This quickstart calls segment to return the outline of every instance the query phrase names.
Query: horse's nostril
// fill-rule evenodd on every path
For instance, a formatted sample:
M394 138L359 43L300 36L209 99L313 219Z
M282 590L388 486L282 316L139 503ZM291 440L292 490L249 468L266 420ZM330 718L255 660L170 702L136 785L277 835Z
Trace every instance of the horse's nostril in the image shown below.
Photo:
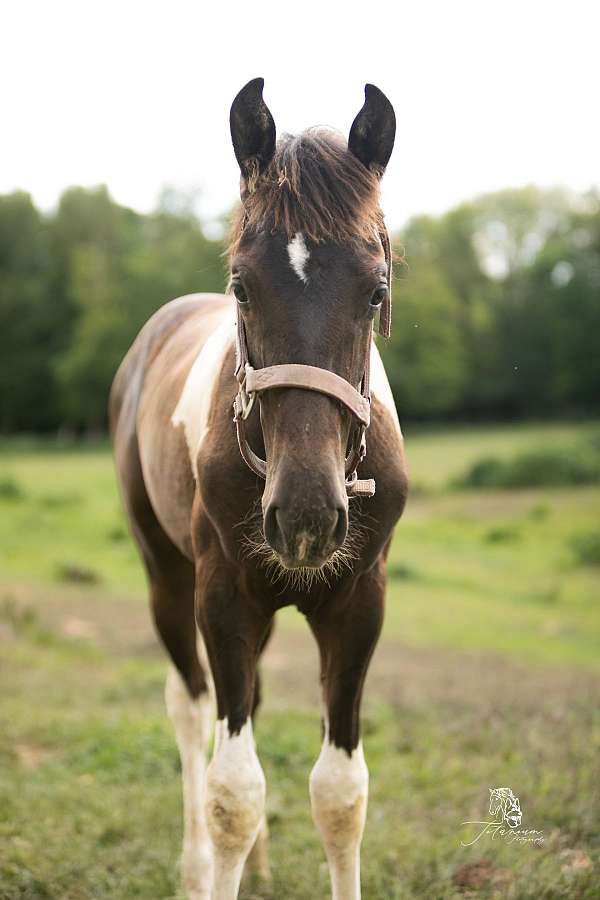
M348 527L348 518L347 509L343 507L299 511L297 505L281 507L271 503L264 511L263 524L264 535L267 543L279 554L290 560L294 560L295 564L312 565L329 555L344 543Z
M347 534L348 526L348 513L346 507L339 507L337 510L337 518L332 532L332 536L335 543L339 548L344 542Z
M270 505L265 512L263 525L265 538L267 542L271 547L275 547L277 537L279 528L277 518L277 509L274 505Z

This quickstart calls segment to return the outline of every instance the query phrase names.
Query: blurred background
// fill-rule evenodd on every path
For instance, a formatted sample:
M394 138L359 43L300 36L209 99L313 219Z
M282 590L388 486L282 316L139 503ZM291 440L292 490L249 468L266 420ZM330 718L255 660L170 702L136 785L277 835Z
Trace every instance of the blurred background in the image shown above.
M405 434L413 491L390 554L387 621L365 699L365 747L372 778L363 881L366 898L459 897L597 897L600 886L598 805L600 598L600 123L597 114L599 12L586 2L395 3L368 10L349 4L210 8L200 3L26 2L2 12L3 129L0 183L0 898L180 898L176 865L180 842L179 758L161 704L164 663L146 609L144 577L120 510L106 433L106 396L115 370L141 325L163 302L187 292L225 290L227 222L237 200L238 172L228 136L231 98L251 77L265 76L265 97L281 133L325 123L347 134L369 80L383 89L396 107L397 144L383 183L383 206L396 251L392 339L380 342ZM266 661L265 709L257 724L258 749L268 777L274 885L245 885L242 897L327 897L327 873L306 802L306 780L319 746L316 654L300 615L286 609ZM488 790L503 784L520 797L524 826L545 832L542 847L488 841L464 848L464 821L486 819Z

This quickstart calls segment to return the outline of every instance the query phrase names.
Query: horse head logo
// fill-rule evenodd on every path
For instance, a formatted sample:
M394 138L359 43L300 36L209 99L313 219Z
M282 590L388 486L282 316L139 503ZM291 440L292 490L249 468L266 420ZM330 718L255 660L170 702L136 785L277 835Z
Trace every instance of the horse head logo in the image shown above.
M499 788L490 789L490 800L489 811L491 815L497 815L500 811L502 815L502 820L512 828L516 828L520 826L522 819L522 813L519 798L515 797L511 789L503 787Z

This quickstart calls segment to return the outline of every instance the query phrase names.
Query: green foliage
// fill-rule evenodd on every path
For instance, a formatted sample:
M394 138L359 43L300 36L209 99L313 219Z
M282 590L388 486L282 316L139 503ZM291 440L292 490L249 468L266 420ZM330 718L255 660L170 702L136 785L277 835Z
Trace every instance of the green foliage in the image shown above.
M473 488L518 488L548 486L556 486L600 483L600 452L590 441L569 446L540 447L523 451L509 459L502 459L495 456L486 456L473 463L464 474L454 481L457 486Z
M518 540L520 536L517 528L513 526L514 527L495 527L488 530L484 536L484 540L488 543L506 543Z
M600 565L600 530L582 532L573 536L570 541L570 546L578 563L585 565Z
M164 208L144 217L115 203L104 187L93 189L72 188L63 193L56 213L42 219L25 193L0 197L0 430L42 430L64 426L97 430L105 427L108 390L116 369L140 327L160 305L178 295L198 291L221 291L225 280L221 244L204 237L199 222L186 210L171 212Z
M459 317L459 305L456 297L446 283L442 273L434 265L416 265L399 282L397 293L401 298L395 309L391 341L382 348L390 382L398 407L406 415L436 416L457 409L466 379L465 356L458 327Z
M10 476L3 476L0 480L0 499L5 500L21 500L24 496L24 492L21 486L17 480Z
M462 204L437 218L422 216L411 219L396 242L396 255L406 259L396 265L392 339L380 343L400 413L416 419L534 416L596 411L600 388L600 355L596 349L600 324L600 197L596 192L575 198L561 191L526 188L490 194ZM97 431L105 427L108 389L116 368L141 326L160 305L177 296L196 291L223 291L226 274L222 243L208 239L186 200L166 191L157 210L144 216L115 203L104 186L94 189L72 188L65 191L54 214L41 215L24 192L0 197L0 431Z
M560 191L543 191L531 187L488 195L458 207L435 220L425 216L413 219L402 232L402 248L406 253L406 264L395 287L393 342L383 350L400 413L426 418L444 415L546 415L568 408L595 409L600 392L600 357L595 346L600 324L600 197L592 192L584 198L574 198Z
M59 297L55 308L52 304L49 292L51 261L48 228L26 193L19 192L0 198L0 431L27 429L35 422L36 427L45 428L57 423L59 399L52 377L53 354L62 346L60 331L64 303Z
M392 580L411 580L419 578L419 573L409 564L399 561L397 561L388 565L387 573L389 578Z

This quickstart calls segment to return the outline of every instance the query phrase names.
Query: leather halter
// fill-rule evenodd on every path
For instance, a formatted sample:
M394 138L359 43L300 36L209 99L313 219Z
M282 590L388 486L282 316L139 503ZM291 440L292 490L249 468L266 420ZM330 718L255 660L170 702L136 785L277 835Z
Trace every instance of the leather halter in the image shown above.
M236 333L236 361L235 376L238 382L238 391L233 404L237 438L241 456L252 471L262 478L266 479L267 463L253 451L246 438L245 423L252 411L257 397L267 390L281 388L298 388L322 393L336 400L348 409L353 419L349 441L349 450L345 460L345 480L348 497L372 497L376 491L374 478L358 479L357 468L366 456L366 431L369 427L371 402L370 387L370 364L372 329L362 378L358 390L342 377L326 369L302 364L284 364L255 369L250 365L245 327L242 316L238 310ZM379 234L384 251L387 268L387 294L379 314L379 334L389 338L391 319L391 290L392 260L390 242L387 230L383 229Z

